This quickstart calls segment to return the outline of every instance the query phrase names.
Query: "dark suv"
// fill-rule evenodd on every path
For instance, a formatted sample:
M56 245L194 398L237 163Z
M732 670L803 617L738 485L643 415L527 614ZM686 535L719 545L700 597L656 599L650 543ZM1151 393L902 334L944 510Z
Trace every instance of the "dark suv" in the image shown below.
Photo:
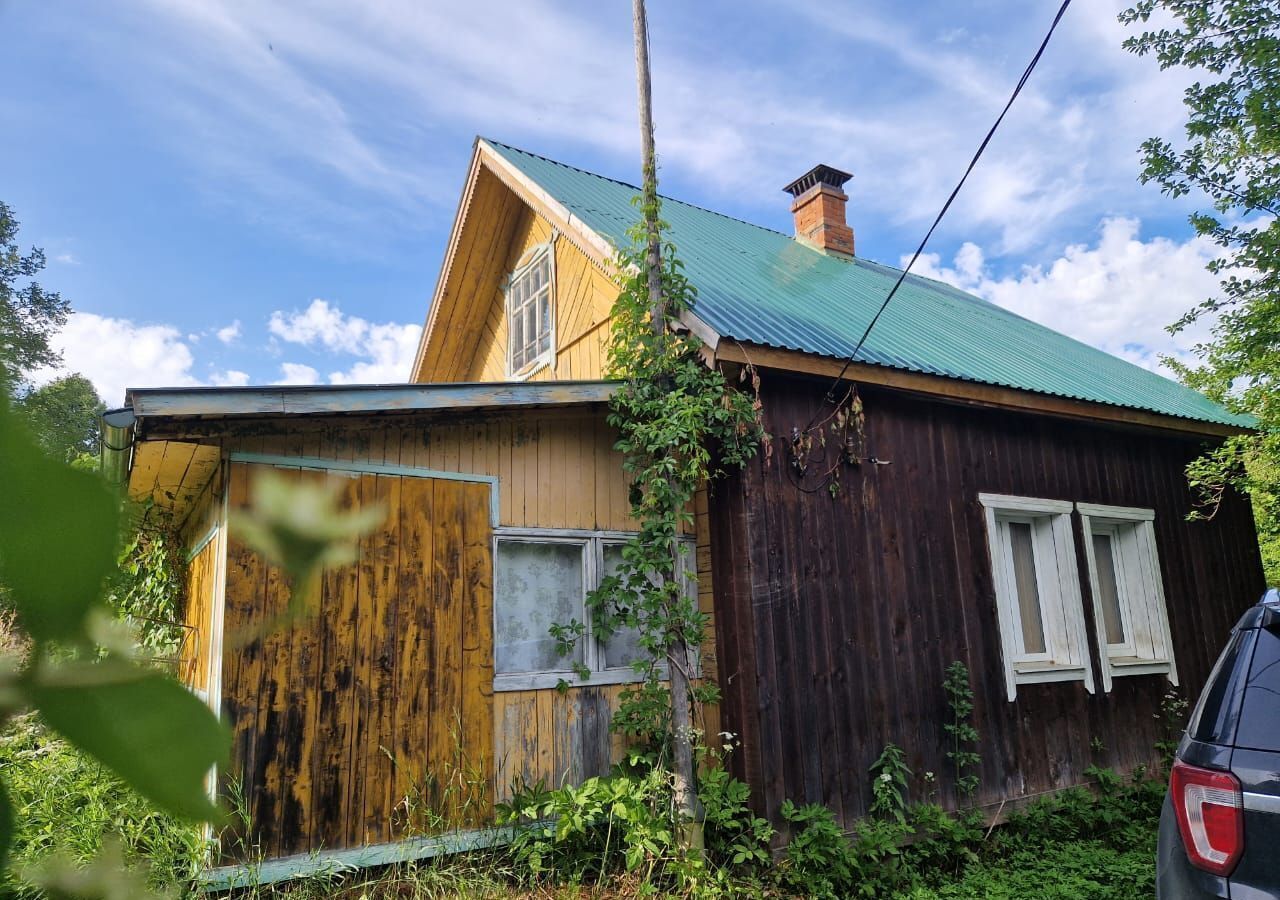
M1241 618L1209 677L1177 752L1161 817L1157 861L1157 896L1163 900L1218 897L1245 900L1280 897L1280 592L1273 588Z

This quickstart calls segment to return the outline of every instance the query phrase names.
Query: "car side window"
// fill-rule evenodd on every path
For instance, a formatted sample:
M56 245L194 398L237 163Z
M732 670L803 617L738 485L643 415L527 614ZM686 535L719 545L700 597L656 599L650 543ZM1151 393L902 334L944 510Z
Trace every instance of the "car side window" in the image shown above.
M1188 733L1193 740L1209 743L1229 743L1234 734L1244 677L1239 664L1246 656L1254 631L1238 630L1233 632L1230 640L1217 661L1191 717Z
M1237 746L1269 751L1280 751L1280 637L1265 628L1258 628L1256 646L1245 687L1243 704L1235 742Z

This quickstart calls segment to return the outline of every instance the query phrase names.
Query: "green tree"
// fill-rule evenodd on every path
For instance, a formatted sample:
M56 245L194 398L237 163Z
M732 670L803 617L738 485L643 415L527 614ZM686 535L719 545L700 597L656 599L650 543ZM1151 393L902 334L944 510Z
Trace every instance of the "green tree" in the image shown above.
M1211 339L1194 347L1197 363L1187 366L1170 361L1182 380L1231 409L1257 417L1256 432L1231 438L1188 466L1188 474L1202 516L1211 518L1226 490L1239 489L1252 498L1269 579L1280 582L1280 397L1276 394L1280 367L1280 3L1275 0L1141 0L1119 16L1122 23L1145 29L1123 44L1132 53L1154 56L1162 69L1183 69L1192 81L1183 94L1187 117L1181 140L1155 136L1142 145L1145 167L1139 179L1157 184L1171 198L1199 192L1212 206L1189 217L1197 233L1215 240L1222 253L1209 267L1221 279L1219 292L1193 308L1169 328L1175 334L1201 322L1209 324Z
M19 224L9 206L0 201L0 383L7 384L7 392L12 393L31 371L41 367L56 365L61 361L60 355L50 346L50 338L66 321L70 306L58 293L44 290L34 278L44 267L46 262L43 250L34 247L24 254L20 249L17 240Z
M16 406L25 416L37 442L46 453L68 462L97 453L100 437L100 416L105 410L105 405L98 396L91 382L80 374L71 374L24 393L17 401Z

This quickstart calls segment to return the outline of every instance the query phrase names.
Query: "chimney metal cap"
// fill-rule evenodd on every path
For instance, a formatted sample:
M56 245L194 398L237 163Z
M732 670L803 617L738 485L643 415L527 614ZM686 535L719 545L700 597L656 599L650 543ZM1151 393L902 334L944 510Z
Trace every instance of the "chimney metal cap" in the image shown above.
M824 164L820 164L782 189L794 197L798 197L806 191L818 184L824 184L839 189L852 178L852 174Z

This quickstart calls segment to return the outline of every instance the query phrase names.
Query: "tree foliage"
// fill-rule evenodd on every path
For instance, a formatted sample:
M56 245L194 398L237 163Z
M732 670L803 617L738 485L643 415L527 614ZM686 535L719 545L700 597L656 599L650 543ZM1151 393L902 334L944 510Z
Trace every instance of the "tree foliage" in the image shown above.
M17 399L16 406L25 416L37 442L46 453L69 463L83 456L97 454L99 447L101 424L100 418L106 407L98 396L91 382L79 373L62 377L24 393Z
M44 251L36 247L22 253L17 240L19 224L9 206L0 201L0 382L8 385L12 392L32 370L60 363L60 356L50 345L50 338L65 322L70 309L68 303L58 293L44 290L35 278L45 265Z
M1124 43L1134 54L1154 56L1162 69L1182 69L1195 79L1185 90L1186 121L1182 140L1154 136L1142 145L1145 166L1140 179L1157 185L1172 198L1199 192L1209 199L1212 209L1194 212L1190 220L1198 234L1211 238L1222 250L1209 269L1221 277L1219 292L1190 310L1169 328L1174 334L1201 322L1209 323L1212 339L1194 347L1198 362L1189 366L1169 360L1183 381L1233 410L1255 416L1257 432L1232 438L1192 464L1187 472L1203 516L1212 516L1226 489L1240 489L1252 497L1270 579L1280 581L1280 397L1277 392L1280 369L1280 3L1275 0L1143 0L1120 15L1121 22L1145 29Z

